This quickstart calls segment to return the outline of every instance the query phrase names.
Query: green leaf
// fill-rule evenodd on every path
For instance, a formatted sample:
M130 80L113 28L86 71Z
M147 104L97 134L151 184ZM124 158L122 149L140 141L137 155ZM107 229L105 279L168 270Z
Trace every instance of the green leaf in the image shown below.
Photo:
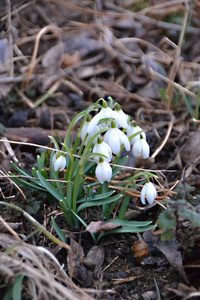
M29 182L17 177L16 177L12 179L14 180L12 181L18 182L24 185L32 188L37 189L44 191L46 190L39 184L39 182L35 184ZM34 182L36 181L33 179L30 178L32 177L28 177L28 179ZM15 176L13 173L9 172L9 173L11 176Z
M4 300L12 300L12 287L10 287L10 288L6 293L6 294L3 299Z
M150 226L138 227L127 227L117 228L113 230L103 232L102 231L99 235L97 239L97 243L99 243L99 242L104 236L112 234L129 233L133 233L142 232L154 229L157 226L155 225L148 225Z
M56 232L61 240L65 243L68 244L67 239L65 235L58 225L53 217L51 217L51 220L55 230L56 230Z
M44 162L44 161L41 156L38 155L37 157L37 161L38 169L41 173L41 170L45 169Z
M82 198L77 201L77 203L80 203L90 201L96 201L110 197L115 192L114 190L106 193L98 194L93 196L89 196Z
M128 227L117 228L113 230L111 230L110 234L113 233L131 233L142 232L154 229L157 226L155 225L148 225L150 226L138 227L132 227L126 226Z
M113 163L118 165L123 166L125 165L128 159L128 156L124 156L123 158L118 161L118 160L113 162ZM122 168L120 167L115 166L114 168L113 166L112 174L112 178L114 178Z
M188 109L191 116L192 118L194 116L193 109L191 103L191 97L189 97L187 98L184 92L183 94L182 92L183 98Z
M29 174L22 170L16 165L11 161L11 163L15 170L17 170L21 175L31 178L31 176Z
M162 87L160 90L160 93L163 98L167 103L168 101L167 96L164 89Z
M94 161L89 161L85 164L83 173L86 174L88 171L89 170L96 164Z
M185 219L189 221L192 228L199 228L200 226L200 214L199 214L193 210L189 209L188 209L184 207L182 210L178 211L178 213L179 217L185 220Z
M12 293L12 299L15 300L21 300L22 298L21 299L22 284L23 280L25 276L26 275L19 275L16 279L13 286Z
M158 220L158 224L159 226L162 230L161 240L164 241L170 241L175 237L176 233L177 220L175 215L174 213L174 209L170 207L167 208L167 209L162 212L159 216Z
M77 212L78 213L82 210L89 207L98 206L111 203L118 200L122 197L122 194L117 194L116 196L110 197L109 198L105 200L105 199L97 201L88 201L82 204L78 207Z
M41 174L46 180L48 177L47 173L45 169L41 169L40 174L41 172Z
M58 201L63 200L64 202L64 196L60 191L55 189L52 185L52 184L47 181L39 172L38 170L37 175L38 173L38 177L41 183L51 195L55 197Z
M135 227L142 227L150 225L153 222L151 221L132 221L117 219L109 219L108 222L116 223L122 226Z
M53 142L56 149L59 150L60 149L58 144L54 137L52 136L48 136ZM61 142L62 142L62 141L57 131L56 130L56 134Z
M33 167L32 170L33 177L38 178L37 170Z

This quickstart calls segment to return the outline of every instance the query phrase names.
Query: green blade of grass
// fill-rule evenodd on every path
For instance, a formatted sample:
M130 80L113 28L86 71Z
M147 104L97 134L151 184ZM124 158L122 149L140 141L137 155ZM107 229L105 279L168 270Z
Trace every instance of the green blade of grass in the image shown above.
M69 243L67 241L67 239L65 235L58 225L53 217L51 217L51 220L55 230L56 230L56 232L61 240L65 243Z
M105 200L105 199L98 201L89 201L82 204L78 207L77 212L78 213L82 210L86 208L94 206L98 206L111 203L116 201L120 199L122 196L122 194L117 194L116 196L110 197L109 198Z
M23 299L21 297L22 287L22 283L25 276L26 275L19 275L16 279L13 286L12 293L12 299L15 300L19 300Z

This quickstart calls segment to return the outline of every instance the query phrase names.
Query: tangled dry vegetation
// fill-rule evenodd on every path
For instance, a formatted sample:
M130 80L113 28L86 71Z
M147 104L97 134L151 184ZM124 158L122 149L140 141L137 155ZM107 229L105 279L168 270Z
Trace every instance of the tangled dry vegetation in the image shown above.
M0 222L4 225L0 230L0 252L1 292L10 299L16 295L25 299L93 299L93 295L102 299L158 299L158 293L166 299L170 296L180 299L192 299L192 295L199 296L197 275L195 268L190 270L190 274L186 274L182 267L182 256L176 266L179 276L172 283L166 274L166 280L155 274L161 292L155 292L157 285L149 280L152 276L151 270L145 271L137 266L135 273L129 270L127 278L121 278L116 285L104 274L115 263L116 253L104 263L104 273L91 284L75 285L67 274L65 268L46 247L52 248L53 233L46 237L47 232L51 231L50 219L51 213L60 214L52 208L44 208L44 218L38 217L43 226L43 234L34 231L34 227L28 224L33 220L6 210L2 202L17 203L25 210L29 208L30 214L44 206L38 195L24 195L19 186L17 192L8 172L11 168L10 159L21 162L26 169L31 168L35 161L35 149L32 145L49 145L48 135L54 135L55 128L63 138L73 116L101 97L111 96L121 105L123 110L134 118L140 126L146 130L152 153L150 159L141 162L130 160L130 165L161 171L163 176L160 182L161 198L174 196L177 192L173 189L181 182L184 195L189 195L195 203L195 211L198 212L198 204L200 144L198 125L199 121L200 31L200 5L198 0L149 1L121 0L100 1L84 0L39 0L27 1L7 0L0 8L0 73L0 101L1 143L1 208L3 215ZM161 244L157 247L168 260L171 275L175 261L167 256L166 250ZM198 243L198 229L192 236L194 243L190 256ZM197 281L195 287L188 278L191 274ZM197 260L193 260L189 257L189 264L197 267ZM55 254L59 253L63 245L58 243ZM120 265L113 270L116 277L116 268L121 268L124 263L124 256ZM158 213L154 210L155 215L151 217L156 221ZM137 286L129 283L137 279ZM36 207L30 207L33 199ZM120 289L121 284L125 290Z

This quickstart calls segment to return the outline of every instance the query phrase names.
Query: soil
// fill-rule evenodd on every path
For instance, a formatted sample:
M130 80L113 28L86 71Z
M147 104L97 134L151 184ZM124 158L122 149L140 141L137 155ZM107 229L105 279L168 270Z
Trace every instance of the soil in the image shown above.
M42 152L40 146L51 146L48 136L55 135L55 129L63 139L74 116L102 97L107 100L110 95L146 132L151 151L151 157L145 161L129 157L128 166L161 172L158 202L167 197L173 201L180 200L185 201L185 208L190 206L199 215L199 185L200 181L199 164L200 159L199 110L199 65L200 49L199 6L198 1L179 2L172 4L168 1L78 1L50 0L21 1L3 1L0 10L0 94L1 98L0 107L1 137L17 143L10 143L11 150L1 139L1 200L18 206L31 215L50 232L57 236L52 226L51 216L56 216L56 221L65 234L74 255L73 260L74 266L73 281L86 295L65 299L87 299L87 295L99 299L145 299L200 299L199 252L199 225L191 226L192 221L185 220L177 216L182 207L180 202L170 204L178 220L172 239L163 241L161 228L157 226L155 230L139 234L127 233L108 235L100 241L100 245L94 245L91 235L82 228L77 233L70 230L57 204L49 203L45 193L14 185L8 177L8 171L15 172L9 160L19 163L23 170L30 173L33 166L37 167L37 154ZM70 274L70 261L68 251L54 243L43 232L31 234L36 229L23 214L6 208L1 204L2 222L15 224L13 229L20 239L27 238L27 244L48 249L55 255L66 274ZM158 204L145 210L139 199L134 195L129 209L135 208L135 221L151 220L156 225L163 208ZM4 276L0 276L0 294L7 295L20 272L14 271ZM97 221L104 221L99 208L91 208L82 215L86 224ZM22 289L22 299L32 299L30 286L23 284ZM2 254L8 248L2 241L5 230L0 229L0 242ZM125 176L129 171L123 170L119 176ZM13 231L9 229L7 235L13 235ZM54 295L51 299L61 299ZM76 134L76 127L73 133L73 139ZM184 19L188 25L184 27Z

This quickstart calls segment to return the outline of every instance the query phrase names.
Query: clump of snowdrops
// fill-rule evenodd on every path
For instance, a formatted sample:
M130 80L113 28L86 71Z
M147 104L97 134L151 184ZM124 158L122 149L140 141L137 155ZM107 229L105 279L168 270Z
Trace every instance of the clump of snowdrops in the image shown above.
M149 205L153 204L157 194L156 189L150 179L157 176L149 172L143 171L137 172L125 182L120 181L114 185L121 187L121 194L114 189L109 187L109 185L125 164L129 156L121 156L124 149L128 152L132 151L134 157L148 158L150 151L145 132L137 125L135 121L130 119L130 116L124 113L119 104L115 103L110 96L107 101L101 98L95 104L91 104L87 109L77 115L72 121L66 134L64 142L58 137L58 141L50 137L54 144L54 148L49 155L48 151L37 157L37 161L38 169L32 168L32 176L26 173L17 166L12 164L21 174L26 176L27 181L17 177L17 180L30 187L47 192L50 197L58 202L60 208L63 213L70 228L79 231L81 223L86 229L88 224L79 216L81 211L94 206L100 206L102 209L102 214L105 221L118 224L120 227L106 231L102 231L97 237L91 232L94 242L98 242L105 234L124 232L140 232L148 230L154 227L154 225L150 225L151 221L138 222L134 221L130 221L130 215L127 214L127 209L132 196L125 193L128 188L138 189L138 183L136 186L136 179L143 186L141 190L141 202L145 205L147 202ZM77 124L81 124L75 141L71 140L72 131ZM60 233L60 230L53 219L53 223Z

